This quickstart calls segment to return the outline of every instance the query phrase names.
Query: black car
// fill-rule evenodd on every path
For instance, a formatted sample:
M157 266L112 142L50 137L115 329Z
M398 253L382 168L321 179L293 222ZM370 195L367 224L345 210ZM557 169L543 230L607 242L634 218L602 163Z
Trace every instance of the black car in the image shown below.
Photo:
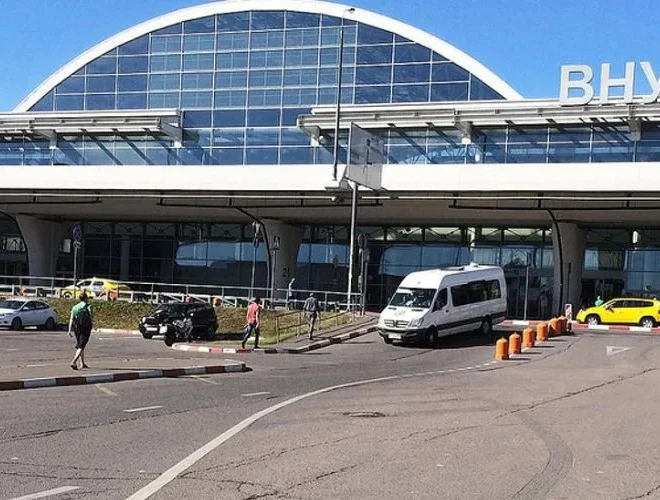
M193 328L192 337L204 339L212 339L216 332L218 325L217 317L214 309L210 304L202 303L168 303L159 305L152 315L141 318L138 324L138 328L145 339L151 339L153 335L159 334L161 325L171 324L172 321L183 319L187 317L191 319Z

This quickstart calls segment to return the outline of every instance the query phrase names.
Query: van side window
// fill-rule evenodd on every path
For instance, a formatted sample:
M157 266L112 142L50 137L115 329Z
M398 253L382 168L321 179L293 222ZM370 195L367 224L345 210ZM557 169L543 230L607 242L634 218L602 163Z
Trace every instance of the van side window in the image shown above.
M501 293L500 284L498 280L491 280L487 282L488 294L488 300L501 299Z
M461 285L455 286L451 288L452 300L454 307L465 305L469 303L469 285Z
M480 280L461 285L451 287L452 300L454 307L501 298L501 290L499 280L492 280L486 281Z
M444 289L440 290L436 299L433 310L439 310L446 306L448 297L447 290L445 287Z

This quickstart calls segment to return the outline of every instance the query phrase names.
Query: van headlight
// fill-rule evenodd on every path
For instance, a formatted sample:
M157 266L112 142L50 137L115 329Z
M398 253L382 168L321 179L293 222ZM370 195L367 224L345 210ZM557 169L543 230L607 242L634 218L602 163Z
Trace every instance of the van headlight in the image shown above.
M421 326L423 322L423 318L419 318L411 321L409 326L413 328L419 327Z

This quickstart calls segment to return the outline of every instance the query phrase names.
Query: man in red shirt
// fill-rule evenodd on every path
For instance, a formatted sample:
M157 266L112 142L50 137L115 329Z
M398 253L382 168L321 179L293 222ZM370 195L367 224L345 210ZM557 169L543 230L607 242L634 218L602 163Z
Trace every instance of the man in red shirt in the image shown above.
M254 349L258 348L259 337L260 333L260 319L261 299L257 296L252 303L248 306L246 316L246 324L242 341L242 348L245 348L246 343L253 331L254 331L255 335Z

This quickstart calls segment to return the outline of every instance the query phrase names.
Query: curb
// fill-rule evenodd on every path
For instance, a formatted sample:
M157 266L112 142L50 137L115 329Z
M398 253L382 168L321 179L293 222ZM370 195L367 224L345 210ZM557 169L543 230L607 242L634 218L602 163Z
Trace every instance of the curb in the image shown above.
M19 390L25 389L80 385L116 382L143 379L166 378L174 378L187 375L195 375L242 372L249 371L244 363L235 363L227 365L197 366L181 368L146 370L105 374L96 374L84 376L72 376L26 379L11 381L0 381L0 391Z
M593 330L598 331L610 331L628 333L643 333L660 334L660 327L648 328L637 326L615 325L590 325L579 323L575 321L571 321L570 323L572 332ZM545 322L540 320L506 320L498 324L498 326L508 327L521 326L535 327L540 323Z
M170 348L181 351L220 354L244 354L248 353L279 354L298 354L326 347L333 344L338 344L370 333L376 330L376 325L342 334L295 348L269 347L256 349L252 348L218 347L202 346L198 346L187 344L175 344Z

